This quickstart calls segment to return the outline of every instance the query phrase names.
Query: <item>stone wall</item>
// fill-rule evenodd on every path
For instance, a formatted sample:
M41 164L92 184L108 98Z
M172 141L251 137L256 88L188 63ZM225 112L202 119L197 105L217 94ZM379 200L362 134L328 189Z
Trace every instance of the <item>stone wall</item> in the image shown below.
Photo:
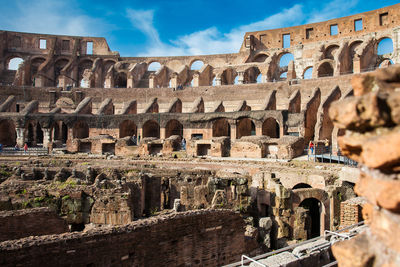
M18 264L29 266L159 266L219 266L240 260L241 254L245 253L244 222L238 213L227 210L201 210L192 212L176 213L138 221L116 228L102 228L82 233L73 233L21 239L17 241L7 241L0 243L0 266L14 266Z
M62 219L54 212L47 208L36 208L32 209L28 209L11 211L0 211L0 241L18 239L34 235L36 236L65 233L69 231L66 221Z
M365 203L365 199L361 197L357 197L340 203L340 228L344 228L360 222L363 221L362 212L362 207Z
M400 94L397 90L400 86L400 67L396 66L377 71L374 73L354 78L352 82L355 95L337 103L330 109L330 114L336 126L346 130L346 134L339 139L339 143L344 154L353 159L358 161L361 166L360 177L355 187L356 194L366 198L367 202L363 208L363 216L370 230L348 241L343 242L333 246L333 252L339 263L339 267L356 266L400 266L400 182L399 178L400 162L400 133L399 129L400 121Z

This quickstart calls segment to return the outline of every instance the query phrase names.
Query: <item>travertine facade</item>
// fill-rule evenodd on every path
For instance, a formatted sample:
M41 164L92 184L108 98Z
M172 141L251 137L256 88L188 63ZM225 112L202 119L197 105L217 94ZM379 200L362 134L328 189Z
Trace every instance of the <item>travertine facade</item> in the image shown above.
M117 139L127 136L154 137L162 141L137 152L146 154L162 151L163 140L175 134L195 143L193 155L241 156L249 151L252 157L267 157L290 158L298 155L295 147L299 144L297 139L281 139L285 135L297 136L306 143L310 140L331 140L335 151L337 137L344 133L334 127L327 114L330 103L353 94L349 82L353 74L367 71L399 62L400 41L399 32L400 21L398 5L388 7L344 18L301 26L265 31L246 33L239 54L171 57L125 58L110 50L104 38L45 35L2 31L0 35L0 80L3 84L0 95L2 102L0 109L0 142L7 145L28 143L32 145L42 144L50 149L67 144L70 151L82 151L96 153L106 152L128 154L136 154L125 149L116 149ZM213 152L211 147L215 147L212 137L229 136L232 143ZM382 40L392 40L393 52L383 54L378 51ZM79 139L94 137L101 134L109 135L114 138L104 142L87 140L81 145ZM7 69L10 60L17 57L24 59L16 72ZM266 136L272 139L261 138L252 144L235 140L252 135L260 137ZM161 63L158 71L149 65L154 62ZM295 153L273 152L281 149ZM276 147L279 142L286 148ZM198 143L199 138L207 141ZM200 60L203 67L197 67Z

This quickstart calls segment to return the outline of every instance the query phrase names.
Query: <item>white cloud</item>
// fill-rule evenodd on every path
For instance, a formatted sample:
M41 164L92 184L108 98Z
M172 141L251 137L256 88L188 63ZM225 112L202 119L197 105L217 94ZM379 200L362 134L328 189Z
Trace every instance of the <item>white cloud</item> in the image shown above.
M215 27L210 28L179 37L175 40L171 40L169 45L160 41L158 33L153 24L153 11L135 11L135 20L131 19L132 25L140 30L147 35L151 42L150 47L143 53L139 56L160 56L183 55L217 54L224 53L236 53L240 48L245 32L269 29L295 25L300 23L303 19L302 5L296 5L288 9L285 9L280 12L266 18L264 20L241 26L233 29L227 33L222 33ZM133 10L128 10L128 13L132 13Z
M149 37L151 42L156 43L154 44L158 46L162 44L161 43L158 32L155 28L153 24L154 18L154 10L141 10L127 9L127 16L128 18L131 22L133 26L142 32Z
M39 33L54 34L73 35L88 36L101 35L104 33L104 29L109 29L112 25L108 25L100 19L88 16L81 12L71 1L53 0L40 0L32 1L28 4L26 1L16 0L13 4L15 7L12 14L8 14L0 18L1 25L9 30L18 31Z

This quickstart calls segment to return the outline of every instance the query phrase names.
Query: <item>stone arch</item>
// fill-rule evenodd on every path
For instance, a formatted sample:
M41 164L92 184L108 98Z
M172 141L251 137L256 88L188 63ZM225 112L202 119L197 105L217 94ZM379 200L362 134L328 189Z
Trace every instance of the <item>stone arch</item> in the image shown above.
M79 86L83 86L82 82L83 78L83 75L86 69L90 70L91 69L93 65L93 61L90 59L83 59L80 63L79 61L78 70L78 82Z
M248 68L247 68L244 73L244 83L257 83L257 78L261 72L258 67L254 67L256 66Z
M89 137L89 127L87 123L83 121L78 121L74 123L73 130L73 138L82 139Z
M8 119L2 119L4 120L0 120L0 144L7 146L14 146L16 143L16 130L15 125L13 121Z
M303 76L302 74L303 79L311 79L312 77L313 67L311 66L307 67L304 69Z
M261 62L259 63L265 62L268 57L268 54L264 53L260 53L255 56L254 57L253 62Z
M272 118L268 118L263 122L262 127L262 135L268 136L272 138L280 138L280 128L279 124L276 119Z
M377 66L380 68L384 68L394 64L392 60L389 58L382 58L379 62L378 60Z
M321 217L322 210L323 206L321 202L315 198L307 198L300 203L299 206L304 208L308 211L309 219L310 217L310 222L308 225L306 222L307 239L309 239L320 236L321 234L321 220L324 220Z
M322 235L325 229L329 229L330 211L330 200L327 192L321 189L313 188L302 188L293 190L291 195L292 199L292 209L296 211L298 207L302 207L307 209L308 203L307 199L316 199L311 201L315 202L314 203L313 209L314 215L318 214L317 218L314 218L314 224L317 223L314 227L314 231L312 231L312 221L308 226L309 234L307 235L308 239L314 236ZM317 203L319 203L318 205L314 205ZM318 207L318 209L315 208Z
M329 61L324 61L326 62L321 63L318 68L317 72L317 76L320 77L324 77L333 76L334 72L334 69L332 65Z
M127 74L124 72L118 72L116 75L114 85L115 88L127 88Z
M379 56L386 55L392 53L393 53L393 48L394 48L392 39L388 37L381 37L377 42L376 54Z
M25 132L26 142L28 145L29 146L36 146L42 144L43 144L43 132L40 124L39 123L39 122L32 120L33 121L28 121L26 125L25 126Z
M14 57L10 57L6 62L6 69L11 70L18 70L19 66L24 60L24 59L18 56L12 56Z
M65 58L59 58L54 64L54 85L57 86L58 86L59 80L58 81L60 74L61 76L61 72L69 62L69 60Z
M292 190L306 188L312 188L312 186L306 183L298 183L292 187Z
M46 60L45 58L41 57L36 57L31 60L31 80L34 85L34 83L36 74L38 73L40 67Z
M157 61L152 61L150 62L149 62L147 67L147 71L155 72L159 70L161 67L161 63Z
M123 120L119 125L119 138L123 138L123 137L136 135L137 137L137 127L135 123L133 121L129 120Z
M212 137L217 137L226 136L230 137L230 131L231 133L230 125L226 118L219 118L213 122L212 129Z
M238 120L236 124L236 135L237 139L239 139L244 136L250 136L255 135L255 125L253 121L249 118L242 118Z
M359 40L356 40L351 43L348 48L346 52L347 52L342 58L340 64L340 73L343 74L353 73L355 68L354 63L354 59L358 57L359 59L359 56L357 52L358 48L362 45L363 41Z
M169 121L168 121L165 127L165 137L167 138L173 135L178 135L182 137L183 137L183 125L178 121L174 119Z
M190 70L199 70L204 66L204 62L202 60L196 59L192 61L190 65Z
M158 123L156 121L152 120L149 120L144 123L142 128L143 134L143 138L148 137L153 137L160 138L160 127Z
M294 61L294 57L292 53L288 52L282 52L282 53L278 55L279 67L282 68L287 67L291 61Z
M323 53L323 59L328 59L335 60L337 57L337 53L339 50L340 46L336 44L332 44L327 47L326 48Z
M65 144L68 138L68 128L66 124L63 121L59 120L61 121L56 121L53 126L51 132L51 140L55 141L59 141L63 144Z

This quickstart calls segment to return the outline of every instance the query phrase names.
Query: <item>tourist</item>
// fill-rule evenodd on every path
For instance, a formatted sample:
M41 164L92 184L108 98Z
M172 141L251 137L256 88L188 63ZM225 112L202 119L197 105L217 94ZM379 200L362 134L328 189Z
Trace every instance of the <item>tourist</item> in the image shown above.
M325 152L329 152L329 140L327 139L325 139L325 144L324 142L325 148Z
M186 150L186 142L185 138L183 138L181 144L181 146L182 150Z
M19 151L19 147L17 143L16 142L14 149L15 151Z
M0 144L0 152L2 152L3 146L4 145Z
M310 141L309 144L309 149L312 155L313 153L314 155L314 145L312 141Z
M131 137L132 143L133 141L133 145L137 145L137 138L135 134Z
M24 148L24 153L26 154L28 150L28 146L27 143L25 143Z

